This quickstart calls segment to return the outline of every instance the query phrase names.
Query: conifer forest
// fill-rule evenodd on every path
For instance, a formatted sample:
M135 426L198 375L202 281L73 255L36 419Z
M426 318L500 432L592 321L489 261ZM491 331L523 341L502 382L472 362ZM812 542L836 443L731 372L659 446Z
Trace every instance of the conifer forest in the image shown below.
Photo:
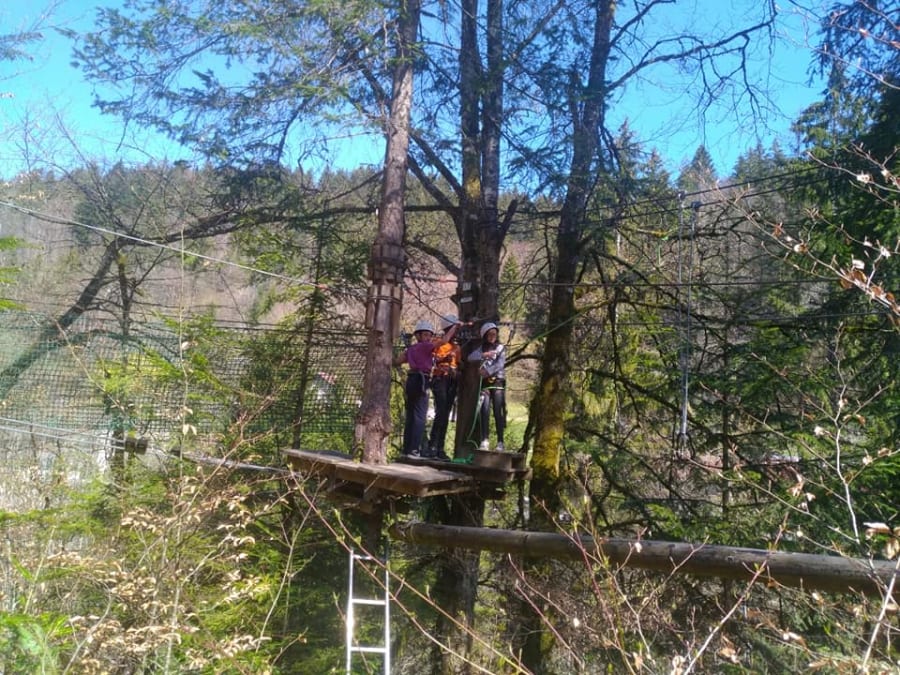
M49 0L23 23L0 22L0 108L38 85L28 73L53 39L90 89L92 110L119 129L112 145L94 145L65 110L39 109L0 120L0 673L112 675L167 673L468 675L898 673L900 665L900 6L883 0L735 1L713 18L708 0L583 1L123 0L101 5ZM462 354L443 458L432 457L435 387L419 456L405 453L407 349L425 321L436 334L453 325ZM505 436L488 402L488 377L469 356L488 345L493 325L505 358ZM699 139L684 162L662 149L687 123L677 108L724 131ZM821 83L817 99L796 115L776 107L791 79ZM642 121L651 109L663 115L662 131L651 135ZM803 57L787 67L772 56L789 44ZM77 28L58 19L75 4L85 13Z

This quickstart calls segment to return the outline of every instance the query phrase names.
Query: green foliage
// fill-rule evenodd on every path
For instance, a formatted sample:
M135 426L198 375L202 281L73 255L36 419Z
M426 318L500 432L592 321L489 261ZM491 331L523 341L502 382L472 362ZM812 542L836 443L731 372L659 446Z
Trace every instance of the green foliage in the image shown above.
M799 285L802 271L774 263L749 228L699 225L690 335L685 334L685 290L672 284L684 243L678 239L677 211L662 216L635 209L619 224L620 241L603 241L576 294L583 312L576 318L572 384L580 394L568 414L563 461L572 483L560 498L578 525L604 536L636 536L806 551L824 546L847 554L880 554L884 540L864 541L863 521L896 519L895 337L880 317L823 316L819 307L840 308L825 283ZM99 616L98 608L113 607L110 623L74 623L74 636L50 642L59 660L89 658L74 649L90 630L104 639L91 658L128 667L257 671L276 667L285 672L325 672L342 660L340 620L333 596L342 591L344 562L330 537L302 524L300 539L291 540L297 504L280 492L280 481L209 479L183 463L161 475L130 461L110 489L86 497L52 526L80 556L41 567L33 558L22 567L21 584L48 584L37 611L77 617ZM173 447L264 464L279 463L279 449L293 442L294 426L271 422L276 412L296 421L299 400L316 398L315 377L333 373L324 408L308 408L300 441L308 448L347 449L363 355L346 331L317 331L347 322L317 289L298 292L300 312L278 330L226 331L209 316L169 325L179 339L158 341L142 351L97 363L91 377L102 385L114 428L130 429L155 410L171 422ZM689 650L666 626L688 624L695 643L714 631L722 617L716 584L651 579L644 585L622 571L631 585L601 593L576 575L546 579L547 594L568 590L572 614L610 631L615 647L572 630L585 663L622 665L634 651L659 664ZM710 653L701 661L710 672L766 668L798 653L778 636L793 629L807 641L804 654L841 661L861 649L858 640L831 638L839 625L851 625L843 606L793 608L777 617L763 597L750 615L768 621L764 635L753 634L751 618L721 631L741 649L739 663L723 663ZM244 238L245 250L289 271L291 257L277 251L283 240L344 258L357 249L340 241L352 228L329 241L310 220L288 237ZM506 644L502 577L493 564L484 571L479 615L498 644ZM510 256L503 281L531 289L534 256ZM397 638L418 660L426 653L418 628L402 621ZM689 374L689 441L682 446L677 436L684 373ZM436 579L427 560L398 569L408 582L426 586ZM524 416L511 404L508 447L513 450L526 435ZM180 404L169 409L145 398L163 385L181 392ZM511 497L489 512L502 525L521 522ZM615 612L633 597L648 597L634 621ZM662 185L649 180L657 206L671 203ZM532 301L544 290L527 290L525 308L538 317L543 310ZM395 420L402 417L400 385L392 398ZM190 430L215 422L209 441ZM687 372L678 358L685 343L692 349ZM660 636L649 646L639 640L644 629ZM415 612L432 617L425 601L415 600ZM786 201L771 200L759 208L787 209ZM120 646L139 639L145 652ZM49 514L34 522L41 529L52 522ZM851 542L855 517L861 540ZM719 242L726 228L731 249ZM349 353L357 360L341 371ZM723 290L724 280L743 282Z
M681 172L676 182L678 188L688 194L708 189L714 185L717 177L717 173L711 156L705 146L701 145L697 149L691 161Z
M354 88L354 69L343 71L320 67L338 59L349 65L340 55L348 47L386 53L372 24L380 21L380 12L364 3L350 3L337 7L312 2L301 7L277 2L263 9L227 2L210 10L196 11L167 4L136 2L122 9L102 9L98 17L98 32L88 35L75 57L92 79L113 83L128 80L143 82L147 87L145 96L115 95L97 102L103 112L125 114L138 123L158 128L180 143L194 146L216 162L233 164L282 159L288 139L306 140L308 149L298 148L299 159L314 150L318 138L310 121L313 114L329 115L332 124L340 124L340 115L353 113L344 96Z
M12 61L27 60L31 58L30 49L33 44L39 42L43 37L42 32L35 30L29 30L12 33L0 34L0 62L5 61Z
M22 546L18 573L21 597L29 597L27 611L0 616L0 638L4 645L4 667L17 672L58 672L67 667L90 670L148 669L259 672L268 668L310 629L320 630L328 613L336 617L326 596L310 596L303 571L316 546L300 556L298 547L304 537L319 537L308 528L285 532L279 500L265 501L254 495L265 494L265 483L231 485L186 473L166 477L154 471L133 472L129 483L77 502L52 515L53 528L39 529L44 513L17 519L18 533L29 531L33 542L60 553L36 559ZM287 668L280 672L304 672Z
M526 310L526 290L524 286L519 263L514 255L508 255L500 276L500 282L502 290L499 305L499 312L504 321L515 322L524 317Z
M869 298L836 284L828 265L859 261L895 290L897 256L880 257L878 246L898 239L896 200L820 171L818 164L787 163L777 150L753 149L739 160L734 177L749 184L763 173L803 171L806 184L745 198L732 190L735 207L709 202L702 212L681 210L674 193L711 189L717 178L711 157L702 145L673 185L658 156L646 155L625 126L611 155L591 159L599 171L576 248L574 343L554 364L578 394L556 441L567 482L560 497L577 526L604 536L642 536L855 555L882 554L886 541L865 539L866 521L897 521L898 342L894 318L871 312ZM259 321L283 301L297 309L280 330L235 336L219 329L211 317L170 324L180 339L95 366L113 430L126 435L154 413L171 423L166 441L174 448L280 466L279 449L291 444L347 450L364 361L347 339L348 307L359 296L372 232L373 175L324 172L316 182L261 160L282 157L303 124L302 155L345 114L374 110L359 83L376 80L385 59L382 9L361 3L266 6L226 3L203 12L143 1L100 12L101 24L79 56L98 80L146 82L150 87L100 104L241 166L211 177L203 213L221 208L244 227L229 243L255 271L249 280L261 290L249 315ZM12 669L65 668L66 658L105 670L255 672L277 666L285 672L324 673L341 659L341 630L333 596L346 568L333 539L308 525L313 516L276 480L226 476L178 462L160 472L130 458L107 491L87 495L68 511L29 515L27 538L67 554L20 556L17 597L32 596L34 605L4 619L2 638ZM775 596L760 585L738 598L716 583L653 577L631 571L546 565L547 576L533 579L494 560L483 565L479 631L507 646L505 595L528 588L530 609L568 618L552 625L566 641L553 657L561 672L576 662L597 670L674 669L696 655L698 672L795 671L814 663L837 670L865 651L874 604ZM523 52L528 80L529 106L509 106L512 123L546 144L509 142L512 172L543 192L516 196L549 212L558 211L571 123L561 101L589 44L588 21L566 26L547 16L546 31ZM897 94L834 68L825 100L805 113L796 126L815 158L853 175L874 168L852 147L894 149ZM191 172L85 168L73 177L110 201L86 201L77 218L121 235L170 237L178 224L156 192L171 184L190 194ZM512 252L501 274L503 316L532 323L538 353L547 334L548 278L560 255L542 246L550 216L522 212ZM430 59L423 98L438 94L441 102L422 117L420 141L441 127L459 53L448 49L452 62ZM410 240L449 256L444 219L410 213ZM407 583L426 588L438 579L430 560L411 554L396 567ZM418 666L429 643L414 624L404 624L397 640ZM126 287L150 267L132 250L114 260ZM533 5L511 8L509 35L529 35ZM182 393L171 409L145 400L158 385ZM204 65L185 71L184 48L209 47ZM112 235L78 228L80 242L91 251ZM505 524L518 518L508 499L490 514ZM832 15L857 27L864 2ZM780 228L793 234L786 252L764 234ZM867 52L873 41L864 41L871 73L895 62ZM511 426L508 446L527 441L524 421ZM413 617L430 611L425 594L409 599ZM230 379L222 366L236 353L240 376ZM435 194L417 186L416 203L433 203ZM457 153L457 142L443 139L434 152ZM390 401L397 420L403 412L397 386ZM852 47L834 30L829 47ZM60 631L55 617L66 617L71 633ZM194 258L179 271L201 269ZM216 430L201 440L203 424ZM530 125L523 110L538 111Z
M68 617L54 614L18 614L2 612L0 618L0 667L7 672L37 672L48 675L64 672L60 665L58 644L73 633L68 625Z

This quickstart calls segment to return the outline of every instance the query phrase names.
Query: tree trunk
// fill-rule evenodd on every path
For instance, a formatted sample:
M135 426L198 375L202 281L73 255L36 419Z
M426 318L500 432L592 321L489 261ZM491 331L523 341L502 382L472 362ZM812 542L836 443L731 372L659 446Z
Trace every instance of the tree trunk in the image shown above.
M464 0L461 15L460 72L460 107L462 142L462 187L461 204L456 223L462 250L462 270L457 296L461 320L467 321L499 320L499 293L500 259L510 217L500 219L498 208L500 171L500 143L503 112L503 0L488 0L486 11L486 63L482 66L478 44L478 0ZM476 368L463 368L459 389L455 449L458 456L470 456L478 443L475 426L479 379ZM478 332L470 331L471 343L464 346L464 353L477 342Z
M476 548L466 547L456 548L451 545L437 560L433 596L444 613L438 615L435 624L435 634L440 637L442 642L451 646L449 651L439 646L435 649L432 660L432 674L437 675L452 675L471 672L468 659L460 660L457 655L468 657L473 647L472 637L475 633L475 609L477 596L480 553ZM449 525L465 530L483 527L484 500L474 495L450 497L447 504L448 509L443 520ZM457 622L465 628L461 630Z
M571 392L569 384L571 369L569 358L576 314L575 287L582 261L582 241L585 211L593 184L605 98L605 82L615 4L608 1L597 3L592 53L586 85L582 85L574 73L569 94L573 128L572 143L572 162L556 239L557 259L548 321L550 328L544 347L539 384L531 406L532 423L535 429L532 463L533 479L531 483L532 529L546 530L559 509L561 489L560 462L565 434L565 419L571 408ZM554 642L545 632L540 616L526 602L522 605L517 639L521 646L524 664L535 673L545 672L546 661ZM541 610L551 612L550 607Z
M355 427L355 447L362 450L362 461L372 463L386 463L387 442L392 427L389 408L391 379L392 348L399 329L400 311L402 307L402 285L405 262L402 247L405 225L404 215L409 141L409 126L413 87L413 54L420 16L420 0L404 0L400 7L397 36L397 54L394 71L390 116L386 126L386 150L377 236L371 252L369 271L370 286L367 301L366 321L368 332L368 344L362 403Z
M582 241L585 209L595 180L594 176L605 95L604 84L615 4L607 1L597 6L591 68L586 87L576 86L569 93L573 103L573 158L556 240L557 256L549 317L550 330L545 345L539 385L532 407L536 420L536 436L534 445L532 497L552 508L556 506L560 459L565 429L565 416L570 407L571 393L566 385L571 372L568 356L570 351L576 310L574 295L576 282L582 260Z
M475 322L498 318L500 257L509 219L501 223L498 212L500 169L500 129L503 111L502 0L487 0L484 40L479 40L478 0L463 0L461 10L460 75L460 112L462 177L459 209L454 218L462 250L461 273L456 299L461 320ZM435 597L443 610L468 630L461 630L443 616L437 620L435 631L464 658L471 652L480 555L477 551L460 550L449 553L440 559L435 587ZM456 457L471 456L478 443L474 422L479 393L478 370L463 363L459 385L454 453ZM484 500L475 496L450 499L446 523L480 527L483 521ZM467 659L451 661L451 656L443 652L433 662L434 673L469 672ZM486 45L486 65L481 63L479 44ZM473 344L463 344L464 359Z

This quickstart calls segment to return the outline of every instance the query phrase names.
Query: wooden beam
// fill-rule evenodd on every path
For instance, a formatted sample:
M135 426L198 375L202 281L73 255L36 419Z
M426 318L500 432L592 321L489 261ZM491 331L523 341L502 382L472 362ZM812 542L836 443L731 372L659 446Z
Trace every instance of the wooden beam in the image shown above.
M834 592L854 592L883 597L889 588L898 597L895 586L900 579L899 561L869 560L836 556L784 552L714 545L642 540L598 539L588 536L441 525L423 523L393 524L389 530L391 537L414 544L447 548L465 548L530 557L584 560L604 559L613 565L658 571L667 574L683 574L770 583L810 590Z

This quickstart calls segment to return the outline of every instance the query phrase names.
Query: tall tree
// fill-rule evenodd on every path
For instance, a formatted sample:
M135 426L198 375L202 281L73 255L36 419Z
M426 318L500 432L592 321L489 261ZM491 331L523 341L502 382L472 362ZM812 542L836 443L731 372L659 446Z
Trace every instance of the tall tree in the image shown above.
M413 98L415 47L421 7L419 0L409 0L400 4L396 32L396 56L389 115L386 122L386 147L379 215L379 226L369 265L370 288L366 311L369 334L363 399L357 421L356 444L361 447L363 460L370 463L385 463L387 456L387 439L392 428L389 404L390 398L392 349L399 330L403 276L405 261L402 246L405 230L405 208L411 109Z
M692 63L702 72L714 68L718 60L736 59L742 68L752 39L764 34L772 20L771 8L764 8L759 22L718 37L686 35L675 41L649 41L646 51L636 55L627 51L629 66L621 66L619 57L626 44L633 49L641 27L652 24L653 11L661 11L662 3L652 2L620 16L622 9L612 2L594 5L590 22L578 24L590 33L590 39L582 38L577 44L587 46L569 57L573 67L557 74L556 86L565 90L568 107L556 114L566 113L565 128L569 130L565 146L571 159L565 175L563 206L557 228L556 263L548 333L543 352L541 379L532 404L532 414L540 419L535 428L533 495L540 501L546 499L551 514L558 494L559 468L565 440L567 411L571 408L571 391L567 384L573 371L566 357L572 350L573 324L578 318L575 289L593 246L602 248L604 237L612 233L616 218L616 200L627 204L628 194L613 190L613 207L588 219L586 209L598 185L615 185L616 151L605 122L614 95L657 66L662 67L672 63ZM736 82L720 79L718 84L739 86ZM605 227L587 227L591 221L603 223Z
M717 175L711 155L704 145L700 145L696 151L690 163L684 167L676 182L677 187L686 193L691 193L710 189L714 186Z
M504 31L504 4L502 0L487 0L483 36L479 32L480 18L478 0L465 0L460 12L459 92L461 140L461 188L458 194L459 208L454 218L462 253L462 266L457 296L461 319L467 322L499 318L499 282L502 247L516 206L515 202L510 205L505 218L500 218L499 208L501 169L501 138L504 126L504 92L505 72L508 67L505 51L509 49ZM474 368L464 369L459 395L456 442L456 450L469 453L475 443L469 435L473 427L478 397L478 377ZM485 44L486 54L481 57L479 44Z
M636 9L634 16L617 18L617 3L601 2L594 5L588 28L592 33L584 53L566 74L565 98L567 102L570 162L566 173L563 203L556 236L556 264L549 316L549 329L542 356L540 380L530 408L535 430L531 492L536 518L533 525L543 530L558 512L566 478L560 472L560 461L564 452L567 422L573 398L570 379L573 369L569 359L572 351L573 325L577 319L576 288L591 242L603 240L602 236L590 235L586 210L598 182L596 173L609 170L610 164L603 161L601 139L609 141L610 133L605 127L606 112L614 92L653 65L669 61L684 62L698 58L702 66L746 51L748 37L764 31L773 18L766 12L760 22L718 40L685 37L671 50L665 40L651 45L647 52L631 59L624 72L612 75L614 50L634 38L633 33L659 4L652 2ZM534 672L545 672L552 643L540 629L540 615L525 623L524 661ZM617 210L612 208L601 222L616 223ZM620 205L628 197L619 190Z

